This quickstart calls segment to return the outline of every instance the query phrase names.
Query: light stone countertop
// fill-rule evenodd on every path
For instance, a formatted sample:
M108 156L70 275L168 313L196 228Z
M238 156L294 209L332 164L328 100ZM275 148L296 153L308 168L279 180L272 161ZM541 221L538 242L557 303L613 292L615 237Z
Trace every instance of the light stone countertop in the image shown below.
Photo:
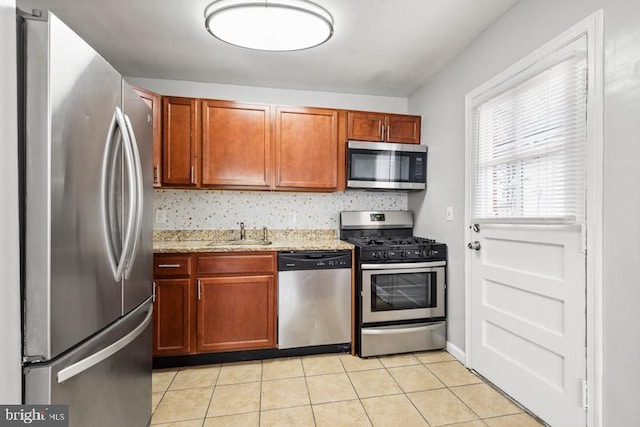
M335 230L267 230L267 240L273 242L269 245L259 244L249 244L262 239L262 230L246 229L246 235L247 244L236 244L240 234L238 230L178 230L154 231L153 249L155 253L223 252L288 251L315 250L351 250L354 246L338 239Z

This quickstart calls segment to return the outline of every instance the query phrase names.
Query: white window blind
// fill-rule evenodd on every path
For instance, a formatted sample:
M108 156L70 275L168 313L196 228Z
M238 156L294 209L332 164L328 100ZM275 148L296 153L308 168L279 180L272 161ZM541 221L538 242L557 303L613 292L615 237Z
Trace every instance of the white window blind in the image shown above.
M568 223L584 222L586 178L586 111L587 77L586 41L582 39L550 58L524 81L506 82L507 89L487 99L480 101L472 111L473 125L474 182L472 192L472 215L475 222L518 222L541 223L553 222Z

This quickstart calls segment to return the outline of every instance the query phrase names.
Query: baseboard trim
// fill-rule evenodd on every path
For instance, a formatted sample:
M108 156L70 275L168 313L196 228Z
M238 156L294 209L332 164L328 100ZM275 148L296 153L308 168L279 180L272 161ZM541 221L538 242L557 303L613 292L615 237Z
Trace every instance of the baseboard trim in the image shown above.
M447 340L446 347L446 351L462 363L466 365L466 355L464 351L457 346L452 343L448 341Z

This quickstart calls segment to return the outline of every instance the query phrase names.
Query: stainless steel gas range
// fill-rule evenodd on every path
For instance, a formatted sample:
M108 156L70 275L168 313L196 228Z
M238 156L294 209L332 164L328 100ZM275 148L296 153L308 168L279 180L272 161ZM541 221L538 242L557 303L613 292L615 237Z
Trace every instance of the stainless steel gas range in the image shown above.
M433 240L413 236L413 215L411 211L345 211L340 214L340 238L356 245L356 283L357 289L356 308L357 314L355 349L357 354L362 357L445 348L446 342L446 310L445 306L447 246Z

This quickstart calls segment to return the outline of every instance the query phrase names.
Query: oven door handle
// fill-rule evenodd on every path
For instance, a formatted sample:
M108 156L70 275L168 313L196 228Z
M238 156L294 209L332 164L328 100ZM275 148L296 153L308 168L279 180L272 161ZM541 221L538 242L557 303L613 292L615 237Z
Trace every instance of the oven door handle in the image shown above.
M407 269L425 268L438 267L443 267L446 265L446 261L437 261L433 262L410 262L404 263L382 264L362 264L361 267L362 270L374 270Z
M393 328L362 328L361 331L363 335L387 335L420 332L424 332L437 329L442 327L442 322L433 324L416 326L415 327Z

